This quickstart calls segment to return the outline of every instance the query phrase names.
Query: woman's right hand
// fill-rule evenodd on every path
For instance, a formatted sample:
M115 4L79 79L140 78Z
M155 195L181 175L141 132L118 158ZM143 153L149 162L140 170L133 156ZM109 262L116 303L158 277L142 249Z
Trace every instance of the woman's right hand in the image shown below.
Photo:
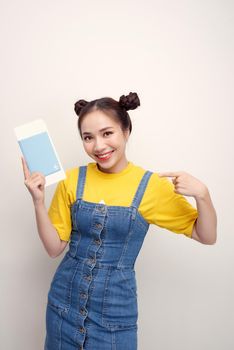
M43 203L44 203L45 195L45 177L42 173L36 172L30 174L27 164L24 158L22 157L21 156L22 161L24 176L24 183L28 189L32 197L34 204Z

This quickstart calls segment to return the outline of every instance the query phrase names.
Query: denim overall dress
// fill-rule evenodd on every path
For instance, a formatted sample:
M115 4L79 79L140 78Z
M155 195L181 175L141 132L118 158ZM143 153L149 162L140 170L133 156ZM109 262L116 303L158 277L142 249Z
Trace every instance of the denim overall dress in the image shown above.
M148 181L152 173L148 170L144 173L130 207L119 206L108 206L104 204L90 202L82 200L87 168L86 166L80 166L76 197L77 199L71 207L72 230L69 249L60 263L52 280L49 292L46 313L46 329L45 350L137 350L137 321L138 317L137 288L134 265L148 229L149 225L139 212L138 208L145 191Z

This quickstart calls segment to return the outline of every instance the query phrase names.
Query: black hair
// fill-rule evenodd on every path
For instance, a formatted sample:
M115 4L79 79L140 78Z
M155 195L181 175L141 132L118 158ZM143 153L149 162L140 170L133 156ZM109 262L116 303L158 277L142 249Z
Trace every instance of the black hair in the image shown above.
M105 97L88 102L82 99L76 102L74 108L75 112L79 118L78 119L78 128L81 136L81 124L84 117L89 113L95 110L100 110L106 113L111 117L115 118L120 124L123 131L129 130L130 134L132 130L132 125L131 120L127 111L135 109L140 105L140 101L137 93L130 92L127 96L123 95L119 98L119 101L113 100L115 99L109 97Z

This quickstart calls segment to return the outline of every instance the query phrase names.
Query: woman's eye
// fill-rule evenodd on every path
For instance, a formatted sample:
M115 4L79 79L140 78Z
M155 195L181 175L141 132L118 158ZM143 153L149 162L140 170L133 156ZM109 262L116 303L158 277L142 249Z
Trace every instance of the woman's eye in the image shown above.
M86 136L82 139L87 142L91 140L91 136Z
M103 134L106 136L108 136L114 133L110 131L108 131Z

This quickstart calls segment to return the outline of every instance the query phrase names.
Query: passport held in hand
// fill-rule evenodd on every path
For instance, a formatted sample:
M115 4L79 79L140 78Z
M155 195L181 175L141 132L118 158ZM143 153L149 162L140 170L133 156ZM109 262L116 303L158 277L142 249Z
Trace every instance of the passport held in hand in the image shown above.
M45 186L58 182L66 177L60 161L49 133L45 123L42 119L38 119L30 123L25 124L15 128L15 133L22 153L25 159L29 169L31 173L34 172L41 172L45 176L46 182Z

